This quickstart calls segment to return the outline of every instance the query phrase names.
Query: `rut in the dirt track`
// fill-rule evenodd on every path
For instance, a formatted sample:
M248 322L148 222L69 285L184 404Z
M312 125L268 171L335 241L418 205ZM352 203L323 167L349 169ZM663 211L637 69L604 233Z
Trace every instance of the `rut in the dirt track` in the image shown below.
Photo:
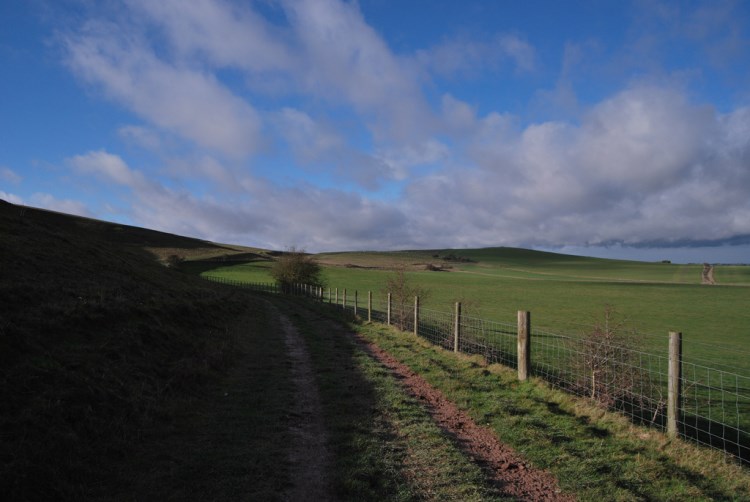
M290 450L290 458L292 487L283 497L290 501L320 501L333 499L330 483L330 455L327 443L327 434L324 422L322 408L312 363L304 340L290 320L275 307L269 303L270 310L276 316L283 331L285 344L292 364L292 379L295 385L295 408L291 411L290 429L293 439L293 446Z
M334 321L322 321L319 316L308 311L301 311L302 316L308 318L310 322L326 322L326 331L352 337L363 350L390 370L400 381L407 391L421 401L436 423L446 434L454 439L458 447L484 469L490 481L500 493L516 500L539 501L569 501L575 498L562 492L555 477L548 472L531 467L522 457L511 448L501 442L493 431L481 426L422 378L379 347Z

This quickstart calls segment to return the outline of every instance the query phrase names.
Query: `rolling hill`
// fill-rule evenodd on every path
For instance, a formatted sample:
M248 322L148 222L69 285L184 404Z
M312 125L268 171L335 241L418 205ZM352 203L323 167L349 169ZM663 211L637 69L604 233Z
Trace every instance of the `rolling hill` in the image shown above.
M160 263L169 255L212 257L263 251L226 246L169 234L14 205L0 201L0 431L0 491L11 500L78 500L92 496L92 486L106 485L112 459L126 458L134 442L151 424L170 420L170 401L188 396L229 369L241 352L233 319L253 314L252 300Z

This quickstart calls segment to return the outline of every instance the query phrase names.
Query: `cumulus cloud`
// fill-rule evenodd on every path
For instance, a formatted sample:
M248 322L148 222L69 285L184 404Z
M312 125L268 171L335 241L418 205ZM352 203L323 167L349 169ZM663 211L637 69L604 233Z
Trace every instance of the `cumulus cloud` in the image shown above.
M105 7L92 10L89 20L61 37L68 66L79 77L147 121L150 127L124 126L119 131L121 138L150 150L158 148L160 139L154 128L176 135L198 146L234 156L255 154L272 142L268 135L276 133L289 143L298 159L309 162L328 160L335 153L342 161L332 163L339 167L345 162L363 171L355 174L350 169L338 169L338 173L371 187L377 186L379 176L391 176L381 161L364 152L342 147L353 135L372 136L375 145L383 148L418 147L439 129L439 122L425 99L412 58L395 55L380 35L366 23L357 5L334 0L282 2L277 6L282 17L276 24L257 12L254 6L225 1L161 2L130 0L114 14ZM343 107L349 116L326 120L291 105L259 112L253 104L255 94L269 92L268 86L285 98L312 97L334 107ZM227 86L219 76L223 70L237 71L246 85ZM269 123L282 126L270 131L264 126Z
M21 205L25 204L23 200L20 196L0 190L0 199L4 200L13 204Z
M120 127L117 132L118 136L124 140L125 142L133 144L150 151L158 151L162 146L162 141L157 131L147 127L132 125Z
M232 3L222 0L196 0L187 3L179 0L167 0L156 2L148 0L128 0L128 4L135 10L144 14L151 22L163 27L171 45L184 60L197 56L212 66L241 68L250 71L266 72L291 69L298 59L280 31L246 5Z
M310 185L295 187L281 187L259 179L245 179L243 184L244 192L241 197L220 199L211 196L199 197L185 190L169 188L159 181L146 178L140 170L130 167L120 156L104 151L95 151L69 158L68 162L79 174L95 176L108 183L129 189L132 197L131 208L126 216L141 225L151 228L223 242L246 242L251 234L254 244L279 249L293 245L301 245L310 250L327 249L331 247L348 248L354 243L357 247L380 247L386 238L402 242L408 239L406 219L401 211L386 203L369 200L362 196L335 189L323 189ZM69 212L83 214L77 209Z
M450 154L449 150L445 144L433 139L416 144L411 144L397 148L388 148L374 154L391 171L393 179L402 180L408 178L414 167L420 166L437 164L447 158Z
M506 66L512 67L514 71L523 73L533 71L536 67L536 51L532 45L517 35L513 34L501 34L489 40L480 40L466 37L447 39L440 44L430 48L417 51L416 60L427 72L436 74L444 77L469 76L477 75L484 71L496 71Z
M85 204L79 201L68 199L60 199L50 194L44 193L34 193L30 198L29 205L64 213L77 215L87 217L94 217L93 213L89 211Z
M305 92L336 101L344 100L367 118L371 117L370 126L377 139L407 141L413 139L421 140L429 133L432 114L424 99L418 84L417 74L408 59L396 56L373 28L367 24L356 5L332 0L283 1L284 8L301 50L305 56L299 77L301 85Z
M78 171L85 174L93 174L102 178L120 185L132 188L148 187L149 183L143 174L130 169L122 158L117 155L111 154L103 150L92 151L82 155L78 155L68 159L69 164L71 165Z
M22 177L9 168L0 166L0 181L12 184L16 184L21 183Z
M199 145L234 156L253 154L260 145L261 120L252 105L235 95L212 74L190 67L162 60L138 33L108 21L90 20L80 31L63 37L67 63L72 71L82 79L101 88L105 94L124 105L154 125L181 136Z
M453 38L413 54L397 54L365 19L356 2L329 0L283 0L270 4L199 0L194 2L127 0L117 12L121 22L105 7L62 37L67 66L80 78L140 118L144 124L119 126L119 138L159 156L158 170L130 163L111 151L93 150L67 159L76 174L95 177L132 193L131 217L141 225L218 240L248 242L276 248L300 244L308 249L428 247L436 246L629 244L714 241L750 234L750 109L699 105L670 78L641 79L586 103L576 95L577 70L602 49L593 41L567 43L557 84L531 95L565 112L560 119L535 121L481 104L470 104L457 87L448 92L433 88L437 81L480 75L540 74L542 57L523 34L501 33L483 38ZM284 187L258 176L260 162L269 158L279 165L292 158ZM188 146L177 155L164 142L180 137ZM0 170L2 180L13 183L13 171ZM701 40L717 38L716 23ZM316 185L311 174L325 174Z
M342 150L345 146L344 138L337 133L332 127L322 124L303 111L289 107L284 107L274 118L280 134L288 143L297 158L304 162L313 162L327 159L331 154Z
M423 224L420 232L426 236L442 234L444 243L456 237L480 245L527 243L535 245L628 243L730 238L734 235L750 233L750 199L750 172L747 161L750 150L750 123L746 108L724 115L708 107L692 105L676 90L646 87L628 89L594 106L579 123L547 122L517 128L497 115L477 120L475 138L483 137L484 141L469 141L467 148L474 165L445 171L442 175L413 181L408 193L409 205ZM440 207L439 217L425 209Z

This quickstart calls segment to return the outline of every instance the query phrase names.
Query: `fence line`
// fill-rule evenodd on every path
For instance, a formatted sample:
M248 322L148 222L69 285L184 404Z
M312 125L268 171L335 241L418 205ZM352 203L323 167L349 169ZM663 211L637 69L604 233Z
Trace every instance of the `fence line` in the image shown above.
M582 339L531 328L531 313L519 311L516 325L463 315L459 302L450 312L427 309L419 305L419 299L415 297L413 306L393 305L393 295L378 299L368 290L367 305L360 307L358 291L335 290L296 284L286 290L273 283L258 283L239 281L212 276L203 276L208 280L264 292L302 295L338 308L353 316L393 326L403 331L412 332L436 345L452 351L482 355L488 363L499 363L518 370L519 379L524 381L529 375L541 378L553 386L575 395L592 399L627 416L634 423L656 427L666 433L722 451L746 464L750 464L750 377L682 360L681 351L681 334L672 333L664 337L666 353L660 354L635 349L605 340Z

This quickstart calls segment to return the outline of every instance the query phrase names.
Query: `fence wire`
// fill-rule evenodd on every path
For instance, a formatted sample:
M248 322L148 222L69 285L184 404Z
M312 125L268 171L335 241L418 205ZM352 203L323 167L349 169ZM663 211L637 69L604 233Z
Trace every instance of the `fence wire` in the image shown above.
M605 339L572 337L544 330L532 329L530 341L532 375L542 378L555 387L575 395L592 399L627 416L632 422L667 430L668 356L634 349L632 345ZM750 377L736 373L682 360L681 368L681 410L677 418L679 433L683 438L722 451L750 465ZM488 363L499 363L512 368L518 366L517 325L462 315L456 324L456 313L419 308L417 320L417 334L434 344L449 350L456 350L456 328L458 323L458 352L483 355ZM381 295L373 295L369 305L367 295L360 296L357 291L296 285L288 292L326 303L351 315L381 323L388 323L404 331L414 332L414 303L391 304ZM256 283L229 279L216 276L203 276L207 279L223 284L280 294L283 290L273 283Z

